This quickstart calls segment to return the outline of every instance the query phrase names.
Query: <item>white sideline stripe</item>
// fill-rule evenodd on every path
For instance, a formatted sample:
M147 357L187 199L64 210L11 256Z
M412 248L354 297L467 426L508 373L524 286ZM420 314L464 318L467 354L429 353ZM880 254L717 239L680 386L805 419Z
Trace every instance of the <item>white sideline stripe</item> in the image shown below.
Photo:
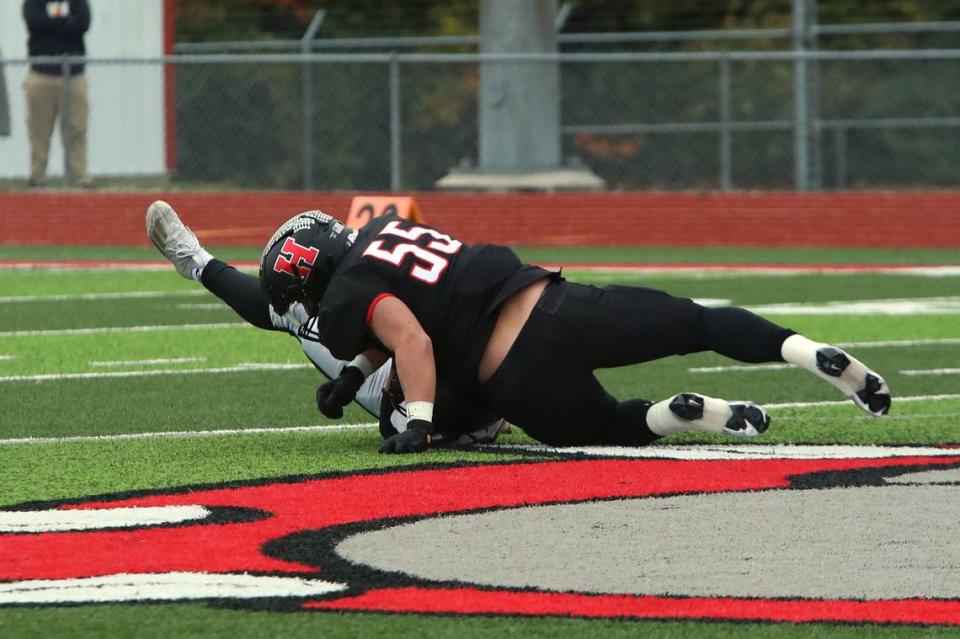
M113 271L165 271L171 268L170 262L145 262L131 261L127 262L121 261L112 262L108 261L91 261L84 263L66 260L62 261L39 261L20 260L11 262L0 262L0 270L41 270L46 273L51 273L106 270Z
M211 513L207 508L197 505L188 506L128 507L96 509L24 511L0 511L0 533L24 533L55 532L153 526L173 524L205 519Z
M315 369L311 364L280 364L258 363L243 363L235 366L216 368L184 369L166 369L80 373L52 374L0 376L0 382L47 381L140 377L197 374L224 374L229 373L274 370L284 370Z
M931 338L929 339L905 340L895 340L864 342L856 342L838 343L834 345L843 348L865 348L888 347L914 346L933 345L951 345L960 344L960 338Z
M151 332L234 328L253 328L250 324L243 322L225 322L217 323L178 324L174 325L149 325L126 327L101 327L70 329L29 330L11 331L0 332L0 337L52 336L98 334Z
M834 301L819 303L786 303L751 306L745 307L755 313L765 315L875 315L890 316L956 314L960 313L960 297L929 297L925 298L908 298Z
M59 437L35 437L0 439L0 445L49 444L84 442L101 442L149 439L188 439L240 435L263 434L321 433L360 430L371 430L379 426L376 422L361 423L270 428L265 427L225 429L202 431L178 431L118 434L114 435L86 435Z
M901 370L900 374L908 376L939 375L956 375L960 374L960 368L941 368L943 369L909 370Z
M861 265L799 264L795 265L777 264L727 264L717 263L695 264L647 264L637 263L633 264L601 263L586 264L582 263L545 263L539 265L550 270L557 270L562 267L568 271L627 273L689 273L695 275L711 273L730 273L750 275L796 275L819 274L848 275L910 275L930 277L948 277L960 275L960 265L937 265L933 266L913 265Z
M697 263L693 264L675 263L541 263L542 267L552 270L562 267L567 271L645 273L685 273L724 272L750 274L786 275L809 274L831 274L848 275L867 274L912 275L937 277L960 275L960 265L844 265L816 264L810 265ZM88 270L143 271L167 270L171 267L169 261L111 260L87 260L79 259L55 261L33 260L16 260L0 262L0 269L42 269L46 271L84 271ZM236 269L254 271L259 268L258 262L232 262Z
M196 303L181 303L173 305L175 308L187 310L221 310L227 307L222 303L208 303L198 302Z
M763 408L768 409L795 408L804 408L809 407L850 405L850 400L840 400L836 401L798 402L762 404ZM933 401L955 399L960 399L960 394L940 394L942 395L912 396L899 397L895 395L893 397L893 404L906 402Z
M122 573L108 576L53 580L30 580L0 583L0 604L32 604L169 600L228 598L302 597L322 595L345 590L347 585L316 579L306 579L295 577L261 576L245 574L224 574L189 572L171 572L167 573L137 574Z
M207 290L188 290L184 291L138 291L102 293L64 294L17 296L0 296L0 303L50 302L57 301L97 300L116 299L143 299L186 296L201 296L209 294Z
M10 355L0 355L0 361L10 361L16 359L16 356Z
M799 445L655 445L638 448L620 447L575 447L555 448L539 445L504 445L502 449L534 450L564 454L574 454L634 458L664 458L686 460L774 459L870 459L919 456L960 457L960 449L952 448L922 447Z
M206 361L207 357L181 357L179 358L164 358L136 360L121 360L93 361L89 362L90 366L97 367L111 367L141 365L151 365L170 364L189 363Z

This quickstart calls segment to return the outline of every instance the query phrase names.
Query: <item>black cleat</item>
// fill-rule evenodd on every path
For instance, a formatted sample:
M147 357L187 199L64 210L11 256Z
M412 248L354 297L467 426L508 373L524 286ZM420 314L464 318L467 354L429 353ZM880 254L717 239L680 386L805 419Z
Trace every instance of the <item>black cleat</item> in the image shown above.
M850 364L850 360L844 352L832 346L828 346L820 349L816 352L816 363L818 370L829 376L839 378Z
M704 399L701 397L692 393L681 393L674 397L669 406L670 409L677 417L686 421L693 421L702 418L704 413Z
M826 346L819 349L816 353L816 361L817 369L825 375L835 378L843 378L843 382L848 388L860 388L849 396L857 406L874 417L880 417L888 413L891 405L891 396L889 388L883 378L858 362L853 367L851 358L840 349L832 346Z
M880 417L888 413L891 405L891 397L889 388L883 379L876 374L868 372L865 381L864 388L854 394L852 398L855 404L863 410L876 417Z
M765 432L770 427L770 417L764 409L751 402L730 402L729 404L732 414L724 427L724 432L735 436L748 437L756 436Z

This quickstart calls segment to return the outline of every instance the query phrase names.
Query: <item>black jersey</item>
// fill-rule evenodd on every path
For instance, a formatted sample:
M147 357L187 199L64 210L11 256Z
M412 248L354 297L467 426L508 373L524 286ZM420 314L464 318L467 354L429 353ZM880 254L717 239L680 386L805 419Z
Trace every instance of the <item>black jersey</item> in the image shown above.
M318 308L320 340L339 359L350 359L367 348L378 345L369 326L375 305L386 296L396 297L410 309L432 341L438 373L458 384L476 384L479 361L494 326L500 304L513 293L550 273L538 267L523 264L512 250L503 246L486 244L468 245L427 226L391 215L378 218L362 228L353 246L335 270Z

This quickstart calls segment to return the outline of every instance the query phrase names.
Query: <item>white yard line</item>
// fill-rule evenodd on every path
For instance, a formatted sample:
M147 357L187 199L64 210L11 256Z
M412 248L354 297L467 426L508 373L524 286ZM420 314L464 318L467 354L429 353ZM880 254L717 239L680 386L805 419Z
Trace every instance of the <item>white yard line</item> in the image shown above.
M688 369L688 372L697 373L743 372L781 370L796 369L796 367L789 364L755 364L751 365L736 365L708 367L697 367Z
M222 310L228 307L223 303L208 303L198 302L196 303L179 303L174 305L174 308L189 310Z
M311 364L242 363L234 366L215 368L183 369L166 369L81 373L0 376L0 383L7 382L34 382L90 379L125 378L176 375L201 374L222 374L244 372L275 370L297 370L304 369L315 370Z
M15 357L17 356L10 355L0 355L0 361L11 361L17 358Z
M360 430L371 430L378 427L377 422L361 423L268 428L264 427L249 428L224 429L204 431L179 431L136 433L130 433L111 435L87 435L60 437L35 437L0 439L0 445L43 444L50 444L80 442L98 442L121 441L149 439L188 439L227 436L259 434L283 434L317 432L321 433Z
M77 335L98 334L131 333L166 331L201 330L232 328L253 328L250 324L243 322L222 322L220 323L206 323L163 325L148 325L124 327L100 327L69 329L28 330L6 331L0 332L0 337L23 337Z
M908 376L917 376L932 375L936 376L941 375L960 375L960 368L940 368L942 369L910 370L901 370L900 374Z
M135 291L125 292L40 295L18 296L0 296L0 304L15 303L42 302L77 301L94 300L135 299L148 299L169 297L198 296L210 295L207 290L187 290L185 291Z
M135 360L119 360L93 361L89 362L90 366L97 367L113 367L143 365L152 365L173 364L190 363L206 361L207 357L181 357L179 358L163 358Z

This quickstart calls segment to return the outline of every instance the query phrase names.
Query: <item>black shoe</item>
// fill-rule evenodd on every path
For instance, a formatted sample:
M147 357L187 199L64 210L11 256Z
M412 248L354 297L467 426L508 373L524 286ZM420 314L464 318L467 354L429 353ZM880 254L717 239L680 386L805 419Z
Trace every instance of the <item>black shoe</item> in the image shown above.
M744 437L751 437L759 435L767 431L770 425L770 417L764 409L752 402L743 401L729 403L732 414L723 430L728 434Z
M851 398L858 407L875 417L879 417L888 414L891 404L891 396L890 391L885 381L881 377L869 371L866 375L863 388L855 393Z
M828 346L819 349L816 353L816 362L818 370L829 376L839 378L850 364L850 360L844 352L837 348Z
M891 404L891 395L890 390L883 378L860 363L856 366L851 367L851 358L841 350L832 346L827 346L819 349L816 354L817 367L820 372L831 377L838 378L845 377L845 381L849 380L854 388L860 387L851 397L856 406L875 417L879 417L888 414Z

